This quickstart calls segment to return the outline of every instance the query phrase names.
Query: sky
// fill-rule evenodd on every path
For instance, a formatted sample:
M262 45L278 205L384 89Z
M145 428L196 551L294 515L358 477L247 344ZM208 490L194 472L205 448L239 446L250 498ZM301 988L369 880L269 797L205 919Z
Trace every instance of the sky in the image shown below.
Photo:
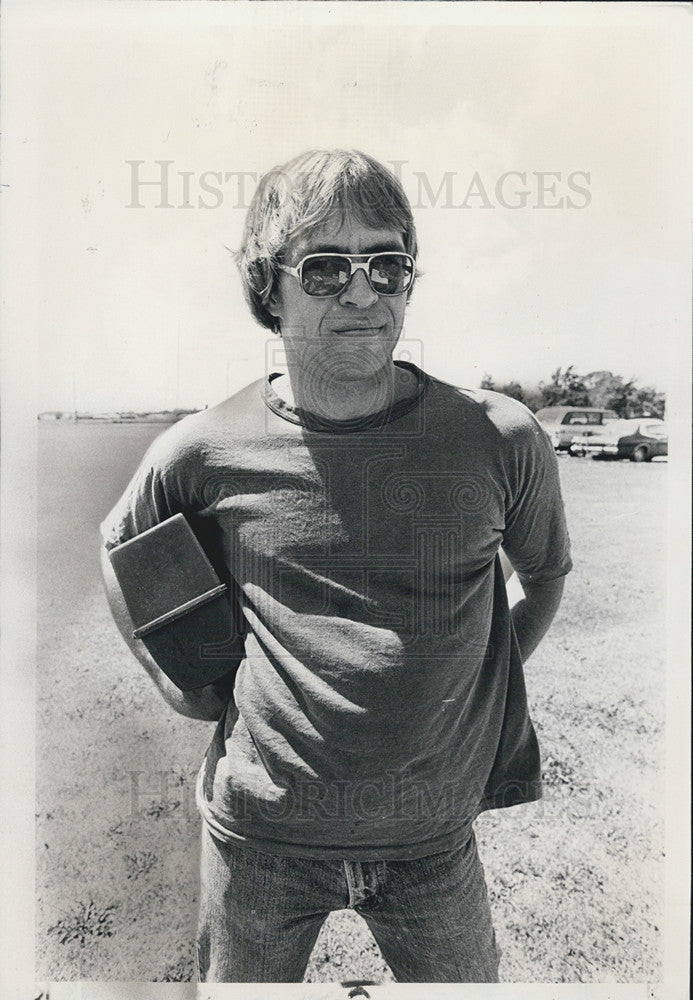
M399 355L454 383L476 387L484 374L533 385L571 364L580 372L606 369L667 391L686 366L689 291L685 52L679 23L691 16L683 5L663 17L650 5L422 4L27 4L9 5L4 31L10 63L5 74L3 195L11 225L1 244L15 310L5 353L21 363L37 409L97 410L154 409L211 405L281 363L281 344L251 319L230 253L240 242L245 211L259 176L308 147L364 149L397 171L415 209L422 273L409 307Z

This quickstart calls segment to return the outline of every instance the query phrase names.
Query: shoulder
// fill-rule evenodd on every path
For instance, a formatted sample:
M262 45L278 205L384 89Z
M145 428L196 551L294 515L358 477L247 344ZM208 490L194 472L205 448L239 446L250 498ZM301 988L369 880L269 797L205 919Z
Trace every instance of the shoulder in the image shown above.
M185 417L159 435L149 447L124 492L101 526L102 534L108 548L116 545L177 513L198 512L207 508L209 484L218 482L220 468L225 472L233 465L240 434L249 433L243 430L244 421L251 419L252 397L259 397L259 383L254 383L231 398L213 407ZM262 420L256 413L255 422Z
M516 399L495 391L478 389L480 390L466 390L469 396L503 437L518 443L524 440L532 441L543 439L546 435L542 427L528 407Z
M162 471L177 469L183 466L198 466L217 461L220 455L232 449L235 441L244 436L249 425L256 422L262 405L260 393L262 379L245 387L233 396L213 406L186 416L168 428L154 441L148 452L148 461Z
M451 420L460 428L465 427L476 439L485 441L496 448L507 446L511 449L536 446L543 448L549 440L544 430L530 410L521 402L501 393L483 389L469 389L429 377L445 419Z

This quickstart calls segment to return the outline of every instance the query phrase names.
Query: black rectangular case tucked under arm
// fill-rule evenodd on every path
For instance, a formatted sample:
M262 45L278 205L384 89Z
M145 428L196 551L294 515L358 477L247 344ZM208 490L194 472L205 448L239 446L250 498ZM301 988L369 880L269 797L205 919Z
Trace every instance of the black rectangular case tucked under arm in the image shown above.
M109 557L134 625L134 637L141 639L155 661L178 688L185 691L204 686L237 669L244 655L244 640L240 626L241 616L227 585L221 582L184 514L178 514L109 551Z

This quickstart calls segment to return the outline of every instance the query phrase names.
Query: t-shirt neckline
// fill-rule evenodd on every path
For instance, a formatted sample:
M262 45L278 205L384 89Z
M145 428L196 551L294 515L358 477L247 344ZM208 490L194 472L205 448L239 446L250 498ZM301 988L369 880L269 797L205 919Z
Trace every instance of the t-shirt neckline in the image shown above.
M358 417L345 420L332 420L310 413L292 405L281 398L272 385L272 381L283 373L273 372L263 381L261 395L266 406L284 420L309 430L336 433L345 433L367 429L380 428L403 416L418 406L428 387L429 381L424 372L411 362L395 361L396 366L410 371L417 380L416 390L413 394L397 401L381 410L363 417Z

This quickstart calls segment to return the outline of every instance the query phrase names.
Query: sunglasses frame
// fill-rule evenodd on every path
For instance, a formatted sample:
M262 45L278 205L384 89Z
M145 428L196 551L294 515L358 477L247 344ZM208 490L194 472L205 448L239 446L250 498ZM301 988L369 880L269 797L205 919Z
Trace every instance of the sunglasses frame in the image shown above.
M350 254L329 252L308 254L294 267L279 263L277 268L296 277L303 292L313 298L328 298L340 296L347 289L357 270L362 270L366 277L369 287L377 294L391 297L409 292L412 288L415 276L415 259L405 251L395 250L391 250L368 254L354 255ZM349 261L350 267L350 273L346 283L339 291L324 295L314 295L306 291L302 278L303 268L306 262L316 258L336 258ZM373 287L369 273L372 260L380 257L394 255L404 257L409 261L412 269L411 280L408 286L401 291L393 292L385 292Z

